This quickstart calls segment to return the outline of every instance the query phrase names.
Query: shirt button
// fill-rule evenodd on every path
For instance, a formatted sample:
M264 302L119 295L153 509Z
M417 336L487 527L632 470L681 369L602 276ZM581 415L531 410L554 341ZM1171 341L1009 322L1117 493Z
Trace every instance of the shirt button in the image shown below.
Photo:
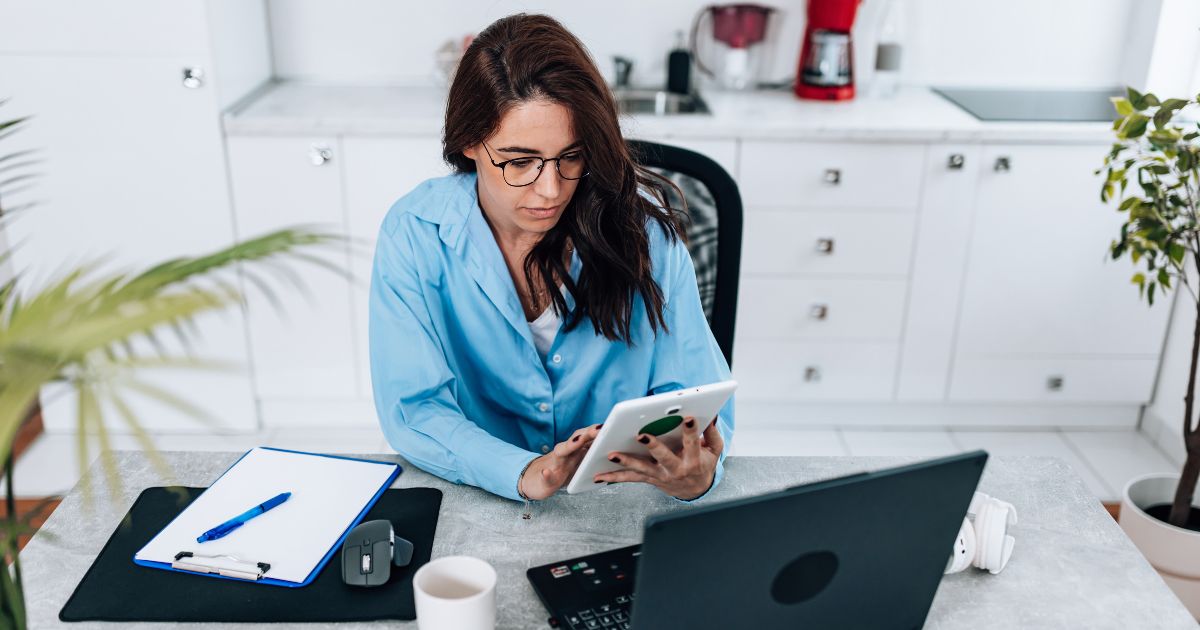
M544 444L541 448L541 452L545 454L545 453L549 453L550 449L551 450L549 446Z
M553 363L558 364L562 362L562 356L559 354L555 354L552 358Z
M550 405L544 402L538 405L538 409L542 412L546 412L550 409Z

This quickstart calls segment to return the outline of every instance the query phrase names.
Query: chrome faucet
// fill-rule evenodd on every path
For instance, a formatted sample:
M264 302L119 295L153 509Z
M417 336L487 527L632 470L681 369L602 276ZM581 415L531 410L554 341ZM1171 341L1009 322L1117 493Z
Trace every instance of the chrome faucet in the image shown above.
M633 66L633 60L626 57L618 56L614 56L613 59L615 66L615 77L614 88L621 89L630 87L629 81Z

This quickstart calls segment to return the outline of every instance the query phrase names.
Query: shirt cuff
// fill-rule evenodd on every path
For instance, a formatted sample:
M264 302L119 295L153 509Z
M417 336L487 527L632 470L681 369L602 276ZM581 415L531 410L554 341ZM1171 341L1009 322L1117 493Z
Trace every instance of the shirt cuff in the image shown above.
M516 501L524 501L518 491L518 484L521 474L529 463L538 457L538 454L514 446L510 449L503 449L503 452L490 454L482 465L477 465L482 488L496 495Z

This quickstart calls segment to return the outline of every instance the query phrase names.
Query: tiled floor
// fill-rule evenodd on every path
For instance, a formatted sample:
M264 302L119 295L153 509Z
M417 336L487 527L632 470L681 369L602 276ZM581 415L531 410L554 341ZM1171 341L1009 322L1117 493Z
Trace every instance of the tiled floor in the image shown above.
M1133 430L1101 431L1052 430L1038 431L982 431L928 428L875 430L839 429L791 431L744 428L735 435L731 453L742 455L904 455L932 457L981 448L993 455L1039 455L1059 457L1071 466L1097 497L1106 502L1118 501L1124 485L1132 477L1151 472L1175 472L1181 467L1169 459L1140 432Z
M744 428L737 432L730 453L751 456L786 455L905 455L931 457L983 447L994 455L1046 455L1059 457L1068 463L1102 501L1117 501L1126 480L1148 472L1175 471L1179 468L1138 431L976 431L920 428L908 430L808 429L799 430ZM348 453L391 452L378 429L360 429L335 432L324 430L275 430L258 434L230 436L206 435L167 435L154 437L156 447L163 450L245 450L258 444L301 450ZM75 439L72 435L50 434L41 436L18 462L14 477L18 497L40 497L64 494L79 478ZM136 450L139 446L131 436L114 436L112 448Z

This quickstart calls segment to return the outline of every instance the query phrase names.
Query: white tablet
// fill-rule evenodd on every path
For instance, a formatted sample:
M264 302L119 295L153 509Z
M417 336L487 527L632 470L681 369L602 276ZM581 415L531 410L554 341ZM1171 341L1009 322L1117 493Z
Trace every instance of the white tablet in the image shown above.
M730 380L619 402L613 407L567 488L568 493L575 494L602 487L594 482L594 475L624 468L606 459L608 454L615 451L636 454L647 454L647 447L637 442L637 436L645 433L654 435L670 448L677 450L682 446L683 418L694 417L705 427L719 412L736 388L736 381Z

